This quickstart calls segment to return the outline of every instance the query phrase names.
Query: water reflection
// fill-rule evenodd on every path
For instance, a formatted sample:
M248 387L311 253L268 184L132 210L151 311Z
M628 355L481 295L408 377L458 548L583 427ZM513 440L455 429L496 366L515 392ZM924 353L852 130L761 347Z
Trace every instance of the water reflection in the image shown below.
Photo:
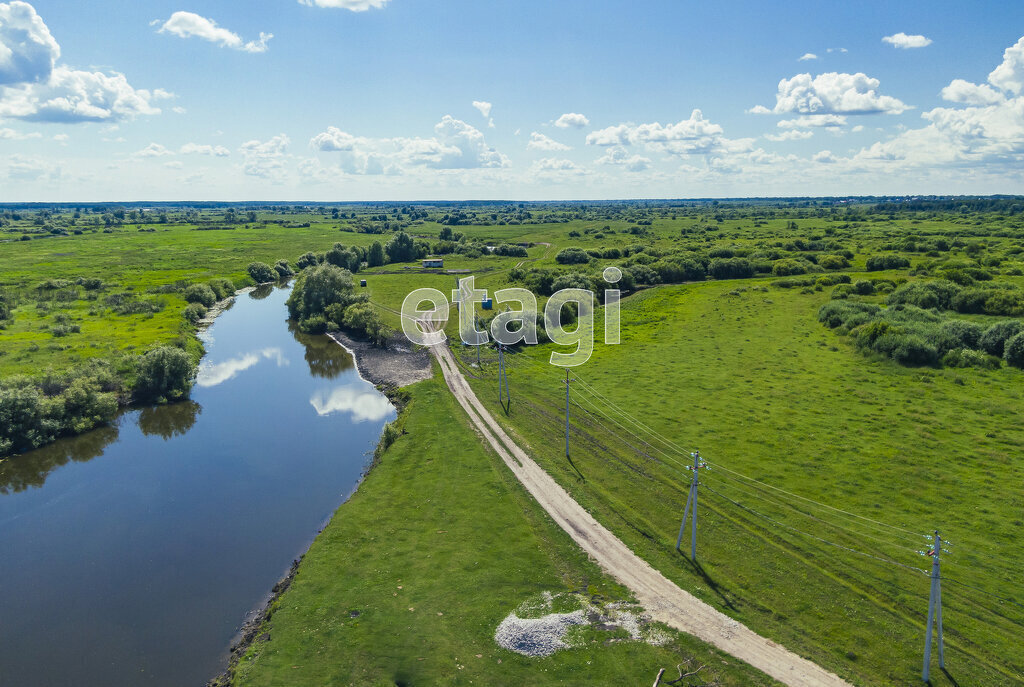
M85 462L102 455L107 447L119 437L119 429L115 424L94 430L79 436L60 440L24 456L18 456L0 461L0 493L5 495L24 491L30 488L42 487L50 473L71 461Z
M183 436L192 428L202 411L201 406L193 401L186 401L169 405L146 407L140 412L137 422L142 433L147 436L159 436L166 440L176 436Z
M335 379L342 373L353 368L354 362L351 356L345 349L330 338L323 335L310 335L302 333L293 321L288 321L289 330L297 341L303 345L305 349L304 357L313 376L325 379Z
M326 390L317 391L310 397L310 402L319 416L325 416L335 413L349 413L353 422L373 421L377 422L389 416L393 409L387 398L374 391L367 391L366 385L358 386L347 386Z
M196 384L200 387L209 387L216 386L233 378L242 372L254 366L264 359L274 359L278 367L288 366L289 362L284 356L280 348L271 347L238 356L216 364L204 364L200 367L197 377Z
M270 296L274 289L273 284L268 283L256 286L253 290L249 292L249 297L254 300L262 300Z

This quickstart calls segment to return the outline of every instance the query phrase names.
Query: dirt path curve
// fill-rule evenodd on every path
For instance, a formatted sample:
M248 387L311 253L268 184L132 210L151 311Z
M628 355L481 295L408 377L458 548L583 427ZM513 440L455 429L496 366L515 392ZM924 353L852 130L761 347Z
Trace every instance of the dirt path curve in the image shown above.
M850 687L844 680L756 633L683 590L640 558L588 513L519 447L511 440L478 399L458 369L447 344L432 346L431 351L440 364L448 386L485 440L491 445L527 490L556 522L608 573L631 590L653 619L696 637L759 669L780 682L795 687Z

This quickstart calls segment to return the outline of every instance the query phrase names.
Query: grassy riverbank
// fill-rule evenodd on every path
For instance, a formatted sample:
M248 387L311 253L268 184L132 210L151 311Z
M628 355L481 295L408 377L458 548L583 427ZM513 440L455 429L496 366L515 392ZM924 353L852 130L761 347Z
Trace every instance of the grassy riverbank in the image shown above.
M510 684L549 685L640 684L651 682L661 667L674 676L676 664L707 665L699 676L722 685L774 684L769 678L687 636L665 630L671 639L663 647L625 640L623 630L586 629L578 636L583 648L562 650L548 658L528 658L496 646L494 631L507 614L545 592L580 592L604 603L624 599L624 591L600 572L531 500L496 456L485 450L437 373L434 379L410 387L412 400L399 421L405 433L389 448L353 497L341 507L306 555L290 589L277 602L266 630L270 640L256 642L241 660L232 684L241 686L276 685L487 685Z

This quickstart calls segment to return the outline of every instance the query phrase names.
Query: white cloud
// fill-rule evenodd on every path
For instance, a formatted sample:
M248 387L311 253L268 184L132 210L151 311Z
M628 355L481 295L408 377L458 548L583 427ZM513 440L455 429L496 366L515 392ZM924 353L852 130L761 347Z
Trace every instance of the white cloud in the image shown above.
M43 21L31 6L23 2L0 3L0 116L31 121L74 123L84 122L113 121L160 113L153 101L173 96L160 88L155 91L133 89L123 74L80 71L56 64L61 50Z
M865 129L864 125L855 125L851 130L851 132L855 133L859 133Z
M649 148L676 155L702 154L706 155L737 152L751 148L752 139L741 139L731 140L724 137L722 127L707 120L699 109L694 109L689 118L674 124L662 125L657 122L637 125L631 124L620 124L593 132L586 137L587 144L604 146L642 144Z
M182 115L187 113L187 109L183 107L179 106L176 106L171 109L174 113Z
M218 145L217 146L204 144L198 144L190 142L183 145L180 149L180 153L186 155L192 154L219 157L226 157L230 155L230 151L226 147Z
M773 113L771 109L761 105L755 105L755 106L745 111L749 114L765 115Z
M590 125L590 121L585 115L578 113L564 113L554 123L556 127L563 128L583 128Z
M275 183L282 183L287 174L287 162L290 157L287 153L287 148L290 143L289 137L284 134L279 134L266 141L252 140L241 145L240 151L243 156L243 172L247 175L265 179Z
M37 182L42 180L54 181L59 179L62 173L60 167L48 161L35 157L30 157L19 155L12 155L7 160L7 177L14 181L26 181Z
M911 108L894 97L881 95L877 91L881 82L862 73L852 74L831 72L812 77L809 73L799 74L789 79L782 79L779 83L774 112L778 114L792 113L809 114L899 114Z
M987 84L975 84L962 79L954 79L949 85L942 89L941 95L946 101L982 106L998 104L1006 100L1005 96Z
M48 80L60 54L60 47L41 18L30 4L17 1L9 3L0 3L0 85L7 85L44 82Z
M779 134L766 134L765 138L772 141L778 142L794 140L801 140L811 138L813 135L813 131L798 129L791 129Z
M200 366L195 383L200 387L206 388L216 386L232 379L241 373L253 367L262 360L274 360L278 367L288 366L289 362L283 355L281 349L276 347L263 349L249 353L215 364L206 363Z
M155 143L150 143L147 147L136 152L133 156L140 158L152 158L170 156L174 155L174 153L161 144Z
M888 43L894 47L903 49L920 48L925 47L931 44L932 40L922 35L909 35L903 32L900 32L892 35L883 37L882 41Z
M840 47L838 48L828 48L827 51L829 53L837 52L842 53L846 53L849 51L845 48Z
M238 34L217 25L215 21L191 12L177 11L161 26L158 33L168 33L182 38L197 37L224 47L251 53L262 53L268 50L268 41L273 38L273 34L261 32L258 41L244 42Z
M571 147L556 141L541 133L537 132L532 132L530 136L530 140L527 145L527 149L541 150L546 151L563 151L570 150Z
M809 52L798 58L798 61L805 61L814 60L818 59L818 55Z
M0 128L0 140L22 140L37 139L43 137L39 132L21 133L9 128Z
M814 155L811 159L815 162L825 164L832 164L837 162L837 160L829 150L822 150Z
M327 131L321 133L312 138L310 143L312 147L325 152L352 151L358 139L334 126L329 126Z
M622 166L629 171L636 172L643 171L649 168L653 162L650 159L639 155L630 155L628 150L622 146L613 146L608 149L606 154L595 161L599 164L608 165Z
M377 422L386 418L393 412L393 408L388 400L379 393L372 393L353 387L341 387L326 391L318 391L311 396L310 403L318 415L324 416L336 413L348 413L354 422L372 421Z
M300 4L325 8L335 8L346 9L356 12L361 12L372 8L377 9L383 8L389 0L299 0Z
M473 101L472 106L478 110L484 118L489 118L492 108L492 103L484 101Z
M799 128L836 128L846 126L847 120L846 116L827 114L829 115L806 115L793 119L781 120L776 124L780 128L790 129Z
M1016 44L1004 50L1004 61L989 74L988 81L994 86L1004 91L1020 94L1024 87L1024 37L1020 37Z
M170 169L176 170L180 170L184 168L184 163L176 160L177 161L172 161L164 163L164 167Z

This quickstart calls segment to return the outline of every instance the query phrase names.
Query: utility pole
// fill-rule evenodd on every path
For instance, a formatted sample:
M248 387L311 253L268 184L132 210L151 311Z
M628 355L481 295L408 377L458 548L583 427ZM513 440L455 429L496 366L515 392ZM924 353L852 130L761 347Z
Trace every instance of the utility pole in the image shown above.
M937 531L935 531L932 549L926 552L918 552L924 555L932 557L931 585L927 620L926 639L922 677L923 681L928 682L930 670L932 643L933 625L937 620L939 668L944 669L944 649L942 619L941 594L940 555L943 541Z
M569 435L570 431L569 418L570 386L569 369L566 367L566 378L565 382L566 388L566 399L565 412L566 416L565 437L565 454L568 459L570 455L569 450Z
M691 454L694 459L693 467L687 466L693 473L689 492L679 533L677 540L676 549L680 550L683 535L688 515L691 513L691 504L692 506L691 560L696 561L697 511L697 502L699 478L699 470L708 466L700 460L699 450Z
M504 402L502 396L502 385L504 382L504 394L509 404L511 400L510 393L508 389L507 375L506 373L503 354L504 346L499 343L497 344L499 359L499 402L504 406Z

